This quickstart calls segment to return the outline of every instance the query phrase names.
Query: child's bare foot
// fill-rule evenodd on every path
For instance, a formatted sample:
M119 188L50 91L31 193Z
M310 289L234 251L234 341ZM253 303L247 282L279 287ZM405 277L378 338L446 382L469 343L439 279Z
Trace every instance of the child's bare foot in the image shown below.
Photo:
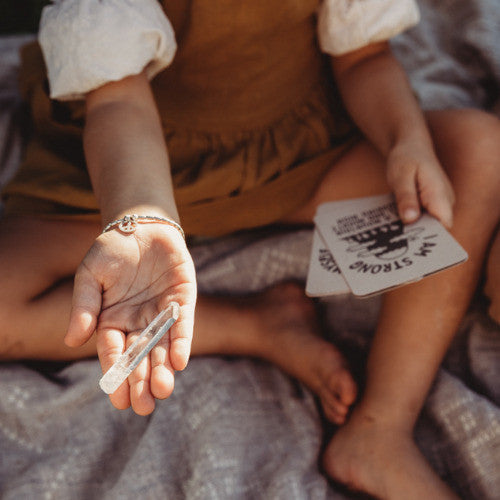
M357 389L343 357L336 347L319 336L319 325L313 302L305 296L301 287L292 283L286 283L274 287L254 298L253 303L256 332L260 332L260 349L259 356L276 364L287 373L301 381L319 396L326 418L337 424L344 423L350 406L355 401Z
M421 454L408 431L398 429L387 423L382 423L363 415L356 409L349 422L337 431L325 452L322 463L328 475L356 491L362 491L378 498L390 500L420 500L426 498L436 500L449 500L458 498L431 468Z
M320 328L313 302L305 296L302 288L295 283L284 283L252 296L241 298L224 298L200 296L198 300L194 339L192 353L196 355L217 354L248 355L260 358L274 363L287 373L301 381L320 397L326 418L337 424L344 423L349 407L355 401L357 389L343 357L335 346L320 337L319 332Z

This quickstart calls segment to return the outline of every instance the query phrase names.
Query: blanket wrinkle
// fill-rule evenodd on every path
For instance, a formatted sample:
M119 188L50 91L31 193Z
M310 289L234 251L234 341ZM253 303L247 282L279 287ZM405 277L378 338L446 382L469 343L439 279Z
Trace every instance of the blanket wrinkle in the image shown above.
M411 81L424 109L436 109L462 107L493 108L498 113L500 98L500 17L497 0L422 0L418 3L421 10L422 21L417 27L394 39L393 49L410 76Z
M2 499L115 499L140 497L147 499L294 499L301 500L346 499L354 497L328 480L319 470L318 459L323 443L325 426L312 393L271 365L257 360L211 356L192 359L187 369L176 376L176 388L170 399L160 402L152 415L145 418L128 411L116 411L96 385L101 372L97 360L87 360L52 368L49 375L32 364L6 363L0 365L0 495ZM486 317L480 300L465 318L443 364L417 424L416 437L418 445L438 473L466 500L495 500L500 490L500 328ZM425 108L470 106L488 108L497 99L500 82L500 13L497 0L420 0L423 23L393 41L394 50L410 74L412 84ZM286 280L305 281L313 232L308 228L266 228L215 240L205 239L191 242L201 294L249 294ZM343 348L362 384L364 362L380 307L380 296L361 301L350 297L333 297L320 301L327 337ZM15 86L17 47L27 39L23 37L0 37L0 185L15 171L22 148L22 137L14 117L20 103Z

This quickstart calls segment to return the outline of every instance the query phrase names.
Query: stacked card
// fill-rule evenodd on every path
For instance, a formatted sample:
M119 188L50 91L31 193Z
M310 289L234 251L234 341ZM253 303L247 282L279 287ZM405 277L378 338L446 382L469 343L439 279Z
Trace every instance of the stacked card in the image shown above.
M417 280L465 261L468 257L466 252L436 218L426 214L413 224L403 224L398 215L393 195L378 196L325 203L318 208L316 215L312 251L305 293L310 296L325 296L352 292L356 296L367 297Z

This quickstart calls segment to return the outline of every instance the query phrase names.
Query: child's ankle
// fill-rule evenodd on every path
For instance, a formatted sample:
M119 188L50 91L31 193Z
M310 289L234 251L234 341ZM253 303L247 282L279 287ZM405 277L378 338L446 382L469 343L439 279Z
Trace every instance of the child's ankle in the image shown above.
M406 435L411 438L412 437L416 419L413 413L405 411L400 408L387 408L381 409L361 401L352 413L351 420L362 425L370 425L389 430L395 433L399 436Z

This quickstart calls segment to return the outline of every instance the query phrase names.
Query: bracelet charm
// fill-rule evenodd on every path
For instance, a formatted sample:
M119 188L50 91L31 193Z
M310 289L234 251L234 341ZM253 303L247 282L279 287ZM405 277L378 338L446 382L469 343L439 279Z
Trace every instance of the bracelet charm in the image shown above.
M132 233L136 230L137 224L137 218L138 216L134 214L130 215L128 215L124 216L121 220L118 225L118 229L123 232L126 233Z

